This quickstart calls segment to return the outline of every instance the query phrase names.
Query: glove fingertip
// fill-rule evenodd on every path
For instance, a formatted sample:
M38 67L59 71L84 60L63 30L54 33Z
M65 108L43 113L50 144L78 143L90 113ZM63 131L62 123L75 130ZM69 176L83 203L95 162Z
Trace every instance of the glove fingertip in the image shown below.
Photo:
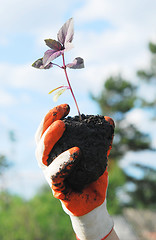
M70 110L70 106L67 104L62 104L60 105L59 105L50 110L46 115L43 121L43 124L41 136L42 136L48 127L54 122L63 118L67 116Z
M115 127L115 123L113 119L107 116L104 116L105 120L110 123L113 127L114 129Z
M63 117L64 117L68 115L70 111L70 106L67 104L62 104L60 105L63 111L63 115L62 113Z
M73 147L68 150L70 154L70 161L74 161L73 160L78 158L81 154L80 148L78 147Z

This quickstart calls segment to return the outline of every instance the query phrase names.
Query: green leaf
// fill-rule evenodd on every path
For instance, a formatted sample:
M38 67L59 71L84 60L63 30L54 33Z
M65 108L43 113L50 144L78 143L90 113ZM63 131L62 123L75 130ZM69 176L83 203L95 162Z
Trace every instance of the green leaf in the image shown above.
M151 42L149 44L149 48L152 53L155 54L156 54L156 44L155 44Z

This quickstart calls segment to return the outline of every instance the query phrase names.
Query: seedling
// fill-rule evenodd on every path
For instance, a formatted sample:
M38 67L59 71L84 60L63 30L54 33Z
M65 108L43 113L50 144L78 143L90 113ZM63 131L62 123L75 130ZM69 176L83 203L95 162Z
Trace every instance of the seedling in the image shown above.
M64 70L65 75L68 85L69 86L59 86L48 93L50 94L55 91L58 90L55 94L54 97L54 101L56 101L61 94L66 90L70 89L73 98L79 115L80 120L81 120L81 116L79 108L74 94L71 86L67 72L67 67L73 69L77 69L84 68L84 60L80 57L75 58L72 63L65 64L65 59L65 55L64 57L65 52L70 50L74 47L73 46L72 42L74 34L74 27L73 18L70 18L61 28L58 33L57 36L58 41L56 40L50 39L46 39L44 40L46 44L50 49L45 52L43 57L35 61L32 65L34 67L40 69L49 69L53 67L54 66L56 66ZM60 56L62 56L62 61L63 65L61 66L53 62L53 60Z

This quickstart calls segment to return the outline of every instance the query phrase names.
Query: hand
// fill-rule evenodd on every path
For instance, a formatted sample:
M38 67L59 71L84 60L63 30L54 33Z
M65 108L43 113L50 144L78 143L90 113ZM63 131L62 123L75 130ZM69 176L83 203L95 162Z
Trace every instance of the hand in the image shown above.
M81 150L76 146L66 151L61 154L48 166L47 161L49 154L53 147L63 134L65 130L65 124L61 119L65 117L69 113L70 107L66 104L62 104L49 111L49 112L42 121L37 131L36 136L37 149L36 152L36 157L40 166L43 170L45 177L49 184L52 189L54 197L58 198L61 202L64 210L68 215L70 215L74 230L78 238L79 239L100 240L104 237L110 233L113 227L113 222L111 218L108 214L106 207L106 194L108 183L108 173L106 169L102 176L97 180L92 183L84 189L82 193L78 193L71 191L65 192L64 180L72 170L79 160L81 156ZM114 128L114 123L112 119L108 117L105 117L106 122L107 120ZM107 157L109 155L111 148L111 144L107 153ZM113 135L112 138L113 141Z

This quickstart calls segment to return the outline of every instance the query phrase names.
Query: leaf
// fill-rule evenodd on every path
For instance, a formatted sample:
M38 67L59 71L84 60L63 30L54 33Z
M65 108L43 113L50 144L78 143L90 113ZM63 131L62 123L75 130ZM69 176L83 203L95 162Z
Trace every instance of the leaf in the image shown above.
M53 67L53 64L50 62L49 64L44 67L43 65L43 69L49 69Z
M60 86L50 91L48 94L50 94L55 91L59 89L60 88L69 88L65 86Z
M48 69L53 67L53 65L50 61L44 68L43 62L43 58L41 58L37 60L31 65L35 68L42 69Z
M62 45L57 41L52 39L46 39L44 40L47 46L56 51L58 51L62 49Z
M46 66L55 59L61 55L64 51L62 49L62 51L48 50L44 53L43 62L43 66L45 67Z
M74 33L74 23L73 18L71 18L62 26L57 35L57 37L60 43L62 43L62 44L65 48L67 43L71 43L73 39Z
M66 67L68 67L72 69L79 69L84 68L84 60L80 57L78 57L74 59L72 63L67 64Z
M39 68L44 65L43 64L42 58L41 58L37 60L31 65L36 68Z
M55 93L55 95L53 97L53 101L56 102L61 95L68 89L66 88L62 88L64 89L61 89Z
M69 42L65 44L65 48L64 51L68 51L72 49L74 47L72 43Z
M151 42L149 44L149 48L152 53L155 54L156 52L156 44L155 44Z

